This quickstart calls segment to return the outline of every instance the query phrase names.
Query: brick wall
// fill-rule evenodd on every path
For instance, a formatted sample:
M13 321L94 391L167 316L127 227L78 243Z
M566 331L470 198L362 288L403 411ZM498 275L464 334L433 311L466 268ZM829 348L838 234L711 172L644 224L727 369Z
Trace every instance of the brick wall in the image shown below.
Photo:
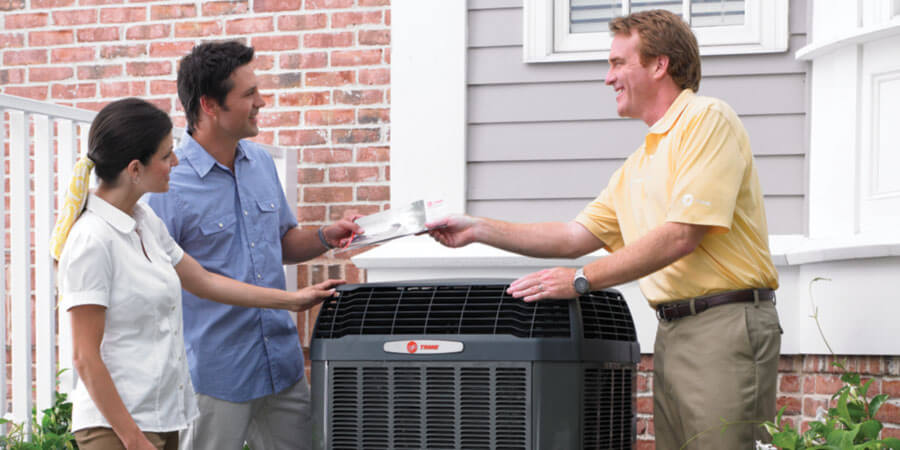
M885 427L883 437L900 437L900 356L838 356L837 358L811 355L781 356L779 369L777 408L786 407L784 417L795 427L800 425L805 432L808 428L807 423L815 418L817 407L826 407L832 396L843 384L840 380L841 370L832 366L832 361L846 362L847 371L860 373L864 380L874 379L869 391L869 397L883 393L890 395L890 401L883 405L876 418L882 421ZM652 355L643 355L638 368L639 372L637 383L638 395L638 450L655 450L654 437L652 386Z
M223 1L59 0L0 0L0 59L0 91L4 93L94 110L115 99L130 96L146 98L171 114L177 126L184 126L184 115L175 93L178 60L200 41L238 39L256 48L256 69L267 105L260 116L261 133L256 141L300 149L297 217L304 227L317 227L341 217L350 208L366 215L389 207L390 41L390 0L227 0ZM300 286L330 277L346 278L350 282L364 281L366 275L348 262L348 255L327 255L298 267ZM307 331L316 311L299 316L304 345L308 345Z

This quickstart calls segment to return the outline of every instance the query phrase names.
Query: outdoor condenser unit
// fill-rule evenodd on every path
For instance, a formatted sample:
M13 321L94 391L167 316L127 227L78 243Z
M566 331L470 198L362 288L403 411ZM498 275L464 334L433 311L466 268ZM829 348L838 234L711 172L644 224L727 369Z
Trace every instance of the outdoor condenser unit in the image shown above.
M338 287L339 295L323 303L311 341L313 430L314 449L634 449L636 441L636 368L640 355L633 321L627 304L618 290L603 290L572 300L526 303L505 293L510 280L441 280L435 281L349 285Z

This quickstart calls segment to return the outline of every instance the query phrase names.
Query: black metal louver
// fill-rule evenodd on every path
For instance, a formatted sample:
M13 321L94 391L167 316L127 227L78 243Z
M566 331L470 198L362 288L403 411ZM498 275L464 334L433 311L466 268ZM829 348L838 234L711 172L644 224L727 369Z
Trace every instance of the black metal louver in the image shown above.
M633 365L608 363L598 367L584 367L583 429L583 450L630 450L634 447L635 431L635 381L636 373Z
M598 291L579 297L584 329L584 338L589 339L602 339L618 341L636 341L636 330L627 304L622 295L615 291Z
M511 335L519 337L570 337L570 321L568 300L527 303L505 294L506 285L493 285L385 286L375 285L341 292L340 297L327 300L321 307L314 338L338 338L348 335L401 335L405 334L456 335L486 334L491 335Z
M430 363L417 366L370 363L369 364L337 365L331 369L331 419L329 428L330 442L328 448L336 450L379 449L491 449L524 450L529 448L530 372L523 363L497 367L468 363Z

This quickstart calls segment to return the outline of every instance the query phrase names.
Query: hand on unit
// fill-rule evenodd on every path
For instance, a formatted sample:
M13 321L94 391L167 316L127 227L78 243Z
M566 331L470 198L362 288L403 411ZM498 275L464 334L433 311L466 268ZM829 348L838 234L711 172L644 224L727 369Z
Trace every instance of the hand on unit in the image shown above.
M507 293L516 298L521 298L527 302L550 299L572 299L578 296L574 289L573 284L575 269L558 267L550 269L545 269L522 277L514 281L507 289Z
M475 225L479 222L475 218L465 215L449 215L439 220L432 222L426 224L430 236L443 245L452 248L462 247L476 241L475 234Z
M335 287L347 282L343 280L330 279L325 281L300 289L293 294L287 309L294 312L304 311L311 308L329 298L333 297L336 291Z

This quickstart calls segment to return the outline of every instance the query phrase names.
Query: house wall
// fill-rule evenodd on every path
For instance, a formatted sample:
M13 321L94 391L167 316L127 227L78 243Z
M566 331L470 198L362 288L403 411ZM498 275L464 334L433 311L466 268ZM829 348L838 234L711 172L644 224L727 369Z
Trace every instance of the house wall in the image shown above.
M609 64L601 61L523 64L522 2L513 0L469 0L468 39L467 213L513 220L534 221L571 219L604 188L611 174L642 141L647 126L638 120L617 117L613 90L603 84ZM795 60L793 53L807 43L807 10L805 0L790 1L790 36L788 53L704 57L700 94L722 98L737 111L749 132L765 196L770 232L774 234L804 233L806 192L806 140L808 63Z
M176 95L176 73L179 59L200 41L238 39L256 48L255 67L267 105L260 115L261 134L255 140L298 152L298 196L297 215L303 227L317 227L340 218L349 209L366 215L389 207L389 187L391 20L390 0L281 0L175 1L155 2L114 0L0 0L0 92L96 111L111 100L131 96L147 98L172 116L177 126L184 126L184 116ZM328 278L345 278L351 282L365 281L365 276L349 260L349 253L336 257L329 254L298 267L298 284L302 286ZM306 330L316 318L316 312L300 314L299 321L305 346L308 342Z

